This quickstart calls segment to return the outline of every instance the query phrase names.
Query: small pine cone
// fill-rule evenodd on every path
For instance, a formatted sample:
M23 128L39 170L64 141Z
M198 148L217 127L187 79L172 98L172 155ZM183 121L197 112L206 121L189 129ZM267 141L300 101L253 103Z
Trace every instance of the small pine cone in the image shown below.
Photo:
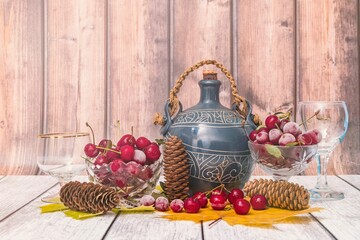
M81 183L77 181L73 181L66 184L61 188L60 193L60 199L63 204L68 207L72 210L91 213L97 213L106 212L112 209L117 206L120 200L120 197L114 188L104 186L99 184L89 183Z
M171 136L165 143L164 147L163 156L163 168L165 180L164 187L164 191L169 200L180 199L184 200L188 197L189 185L189 181L190 169L188 157L184 147L181 139L176 136Z
M301 186L297 184L284 181L276 181L264 179L254 180L246 183L243 189L247 196L251 197L256 194L264 195L267 200L269 206L274 207L282 208L292 210L300 210L305 209L309 207L309 202L310 196L308 190Z

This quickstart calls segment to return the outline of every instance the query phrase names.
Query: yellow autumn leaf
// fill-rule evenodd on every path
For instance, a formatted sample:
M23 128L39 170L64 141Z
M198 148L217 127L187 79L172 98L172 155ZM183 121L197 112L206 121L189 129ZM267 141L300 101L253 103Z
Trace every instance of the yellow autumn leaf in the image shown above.
M216 211L209 207L201 209L199 213L192 214L184 212L178 213L174 213L170 211L166 211L166 215L162 215L161 217L171 220L184 220L196 222L207 221L211 221L216 220L220 218L225 221L230 225L242 224L245 225L270 225L279 222L283 220L300 214L319 211L322 209L320 208L310 208L303 210L296 211L292 210L288 210L277 208L268 208L265 210L255 210L251 209L247 215L240 215L236 214L234 210L220 211Z
M50 204L39 207L41 208L41 213L47 213L51 212L62 211L67 209L69 208L64 205L65 204L60 203L56 203L54 204Z
M134 213L147 212L151 212L155 210L153 206L138 206L140 207L128 208L114 208L112 211L116 213L120 212L127 213Z
M104 213L98 213L94 214L90 213L82 212L71 210L66 210L68 211L64 211L64 212L66 216L71 217L77 220L87 219L88 218L98 216L98 215L102 215Z

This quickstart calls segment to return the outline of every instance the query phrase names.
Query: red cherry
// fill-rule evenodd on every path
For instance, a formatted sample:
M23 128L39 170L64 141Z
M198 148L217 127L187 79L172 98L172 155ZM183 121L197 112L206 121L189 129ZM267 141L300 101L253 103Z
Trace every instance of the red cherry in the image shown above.
M221 195L225 197L225 199L227 199L227 195L225 191L223 191L220 189L216 189L212 191L210 197L213 195Z
M146 162L146 156L144 152L140 150L136 149L135 150L133 160L138 163L142 165L144 165Z
M281 130L283 130L283 126L284 127L286 123L290 122L290 120L286 119L282 119L280 122L280 126L279 126Z
M264 132L269 133L270 130L268 128L264 127L260 127L257 131L259 132L257 133Z
M322 140L322 136L321 132L315 129L313 130L307 132L305 132L309 134L312 139L312 144L317 144Z
M305 133L301 134L296 137L296 139L299 143L301 145L311 145L312 143L312 139L310 135L311 134Z
M136 145L137 149L141 150L146 147L150 145L151 144L150 140L149 140L145 137L139 137L136 141Z
M154 143L151 143L151 144L144 148L143 150L149 163L152 163L156 161L160 158L161 154L158 144Z
M126 168L127 172L128 172L133 175L138 175L140 173L141 169L141 165L135 162L129 162L126 166Z
M121 147L125 145L135 146L136 140L134 136L130 134L126 134L118 141L117 146L120 147Z
M111 148L112 146L112 141L107 139L103 139L99 142L98 146L102 148ZM100 152L104 152L106 150L102 149L99 149Z
M131 161L133 158L135 154L135 150L133 146L129 145L125 145L120 148L121 155L121 159L126 162Z
M84 151L86 155L87 156L91 158L92 158L96 157L99 153L99 149L97 149L95 144L89 143L85 145L84 150Z
M195 213L199 212L200 208L200 205L197 200L196 202L193 198L189 197L190 198L185 199L184 204L184 208L187 213Z
M272 129L276 128L280 126L280 119L275 115L270 115L266 117L265 122L266 127L270 130L271 129Z
M157 198L154 205L156 210L161 211L167 211L169 207L169 202L167 198L161 196Z
M126 179L120 176L116 178L115 183L118 187L123 188L126 186Z
M289 133L284 133L279 139L279 145L284 146L290 143L296 142L296 140L295 136Z
M109 150L108 150L105 155L109 160L110 161L114 160L115 159L120 158L120 154L117 153L113 151ZM112 148L112 150L119 151L116 149Z
M252 197L250 201L251 205L254 210L262 210L266 209L267 204L267 200L266 199L263 195L257 194Z
M105 157L107 156L101 155L99 156L95 159L95 160L94 164L96 165L100 165L100 166L104 164L108 164L110 161Z
M222 195L211 195L210 199L210 203L211 207L215 210L223 210L225 208L226 204L226 197L225 197Z
M244 198L244 194L242 190L237 188L236 188L232 190L228 196L228 199L231 204L234 204L235 200L239 198Z
M242 198L238 198L233 205L233 207L236 213L241 215L245 215L248 214L248 213L250 209L250 204L247 200Z
M145 181L153 177L153 172L151 168L149 167L147 167L141 171L138 176L141 179Z
M208 199L205 193L201 192L199 192L195 193L192 197L194 200L198 201L198 204L199 202L201 208L205 208L206 207L208 203Z
M279 140L283 133L280 129L276 128L269 130L269 139L271 143L277 145L279 141Z
M269 134L267 132L263 131L261 132L260 132L256 135L256 139L258 143L262 144L266 144L264 143L269 142Z
M256 136L258 132L257 130L252 130L254 131L251 131L249 135L249 139L254 142L256 140Z
M116 172L117 171L120 169L120 171L124 169L125 169L125 165L123 161L120 159L117 159L113 160L110 164L110 168L112 172Z
M182 211L184 207L184 202L180 199L175 199L171 201L170 206L171 210L174 212L178 213Z

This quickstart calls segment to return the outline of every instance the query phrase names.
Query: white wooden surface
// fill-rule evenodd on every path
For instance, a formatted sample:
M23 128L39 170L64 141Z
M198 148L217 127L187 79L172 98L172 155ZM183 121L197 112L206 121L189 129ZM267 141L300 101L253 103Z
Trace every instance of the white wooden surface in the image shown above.
M159 240L178 239L289 239L358 239L360 232L360 191L353 186L359 186L360 180L360 175L348 175L344 176L329 176L329 184L336 189L341 189L346 195L344 200L328 202L312 202L311 206L324 207L322 211L315 213L301 215L301 221L290 223L279 223L270 228L251 227L242 225L230 226L221 221L210 229L207 222L202 224L182 221L169 221L159 218L159 213L137 214L121 214L117 215L111 212L105 215L85 220L74 220L65 216L62 212L41 214L39 207L43 205L40 199L44 196L58 191L59 187L51 177L45 176L0 176L0 239L90 239L155 239ZM309 188L314 187L316 176L300 176L290 179Z

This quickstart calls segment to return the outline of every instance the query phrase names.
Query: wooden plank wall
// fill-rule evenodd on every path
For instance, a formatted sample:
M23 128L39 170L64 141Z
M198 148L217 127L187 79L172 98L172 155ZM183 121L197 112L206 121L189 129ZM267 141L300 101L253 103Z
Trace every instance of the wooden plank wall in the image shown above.
M134 1L126 0L28 0L0 0L0 175L15 174L38 174L35 157L35 139L37 134L44 131L86 131L85 122L89 122L95 130L97 140L106 136L117 138L120 134L129 132L133 125L135 134L159 138L159 127L151 125L154 112L162 112L169 91L180 74L187 68L203 59L214 59L224 64L236 78L240 94L252 102L254 110L262 117L279 106L294 105L301 100L346 100L350 116L349 130L344 142L336 151L333 158L334 172L340 174L360 174L360 140L359 19L359 0L319 0L213 0L185 1L179 0L157 1L143 0ZM202 71L198 70L187 78L178 95L186 109L198 102L199 92L197 84ZM230 107L230 86L225 77L219 74L219 78L223 81L220 94L222 103ZM307 170L307 174L315 174L315 163ZM263 174L258 168L254 174ZM120 128L113 127L119 122Z

